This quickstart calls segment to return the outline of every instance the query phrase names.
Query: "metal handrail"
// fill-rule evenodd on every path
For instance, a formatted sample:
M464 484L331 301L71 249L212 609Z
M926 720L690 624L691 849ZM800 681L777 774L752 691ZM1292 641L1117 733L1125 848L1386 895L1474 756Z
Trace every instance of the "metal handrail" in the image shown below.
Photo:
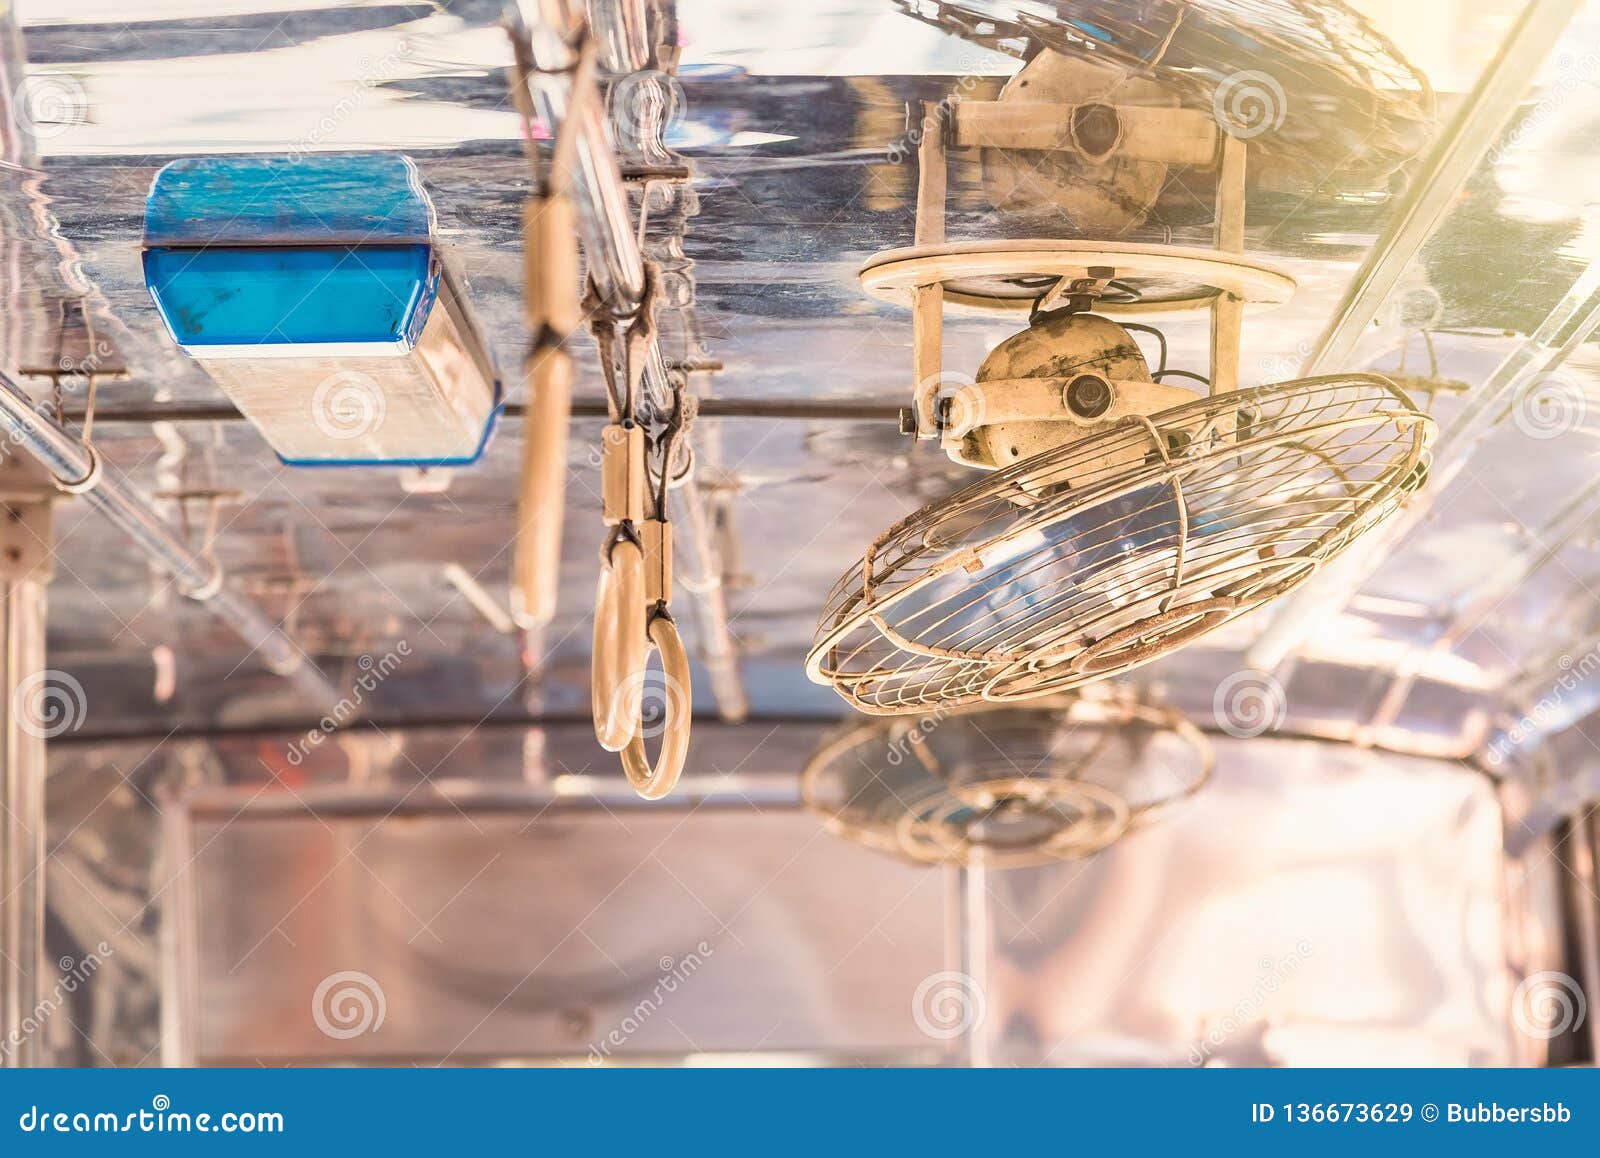
M1578 0L1528 0L1521 15L1437 144L1384 232L1352 280L1346 294L1299 371L1302 376L1346 370L1364 334L1423 247L1435 233L1462 188L1515 111L1517 104L1581 6ZM1247 652L1246 662L1257 669L1274 670L1291 658L1317 622L1342 609L1383 559L1382 545L1392 544L1405 529L1415 525L1410 510L1397 525L1371 538L1337 566L1324 571L1279 602L1263 633ZM1438 462L1448 465L1452 432L1444 431ZM1441 485L1437 465L1429 488L1436 493Z
M226 585L223 569L214 559L194 551L158 514L148 498L107 474L97 452L36 407L28 394L6 375L0 372L0 422L12 443L36 458L66 491L82 495L94 508L125 533L148 556L170 574L180 590L234 630L275 673L297 679L308 692L320 698L339 699L339 692L260 606Z
M607 72L645 64L629 46L647 25L644 5L637 0L596 0L587 7L573 0L522 0L506 14L513 35L527 39L534 70L528 79L535 111L554 133L558 127L574 132L575 186L569 192L577 211L579 235L596 292L618 316L629 316L642 305L645 291L644 260L610 133L599 101L574 101L571 87L586 19L599 42ZM692 479L680 492L688 516L680 522L679 554L684 555L695 578L686 583L702 612L700 627L707 641L703 651L721 716L730 720L743 719L749 708L737 667L737 651L727 619L720 556L713 541L703 493ZM646 401L662 413L672 408L672 390L658 341L652 336L645 349L644 381ZM576 106L577 114L569 126L566 113Z

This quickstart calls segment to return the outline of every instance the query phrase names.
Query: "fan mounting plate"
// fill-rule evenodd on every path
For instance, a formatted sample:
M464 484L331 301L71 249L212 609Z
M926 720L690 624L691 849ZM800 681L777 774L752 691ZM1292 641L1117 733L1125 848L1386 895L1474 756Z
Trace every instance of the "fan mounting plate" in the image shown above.
M972 241L908 247L884 251L867 260L859 274L863 289L872 296L899 305L910 306L915 288L941 284L946 307L985 314L1028 313L1063 279L1089 278L1089 269L1114 271L1114 280L1133 291L1126 301L1109 294L1097 303L1093 312L1112 317L1160 313L1210 307L1222 293L1241 300L1247 305L1266 309L1288 301L1296 285L1291 275L1265 262L1218 250L1139 243L1034 239L1028 240Z

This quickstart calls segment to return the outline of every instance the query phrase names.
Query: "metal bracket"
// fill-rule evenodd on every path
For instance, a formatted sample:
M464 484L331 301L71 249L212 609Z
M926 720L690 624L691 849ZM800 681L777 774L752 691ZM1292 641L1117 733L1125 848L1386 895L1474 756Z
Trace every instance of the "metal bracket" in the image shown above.
M964 100L954 105L950 118L952 146L959 147L991 147L1072 152L1094 163L1102 163L1114 154L1131 160L1156 161L1191 167L1212 167L1217 158L1221 134L1213 115L1197 110L1112 104L1100 100L1075 104Z
M51 506L60 493L52 475L33 457L14 452L0 455L0 579L10 582L26 579L47 583L54 573Z

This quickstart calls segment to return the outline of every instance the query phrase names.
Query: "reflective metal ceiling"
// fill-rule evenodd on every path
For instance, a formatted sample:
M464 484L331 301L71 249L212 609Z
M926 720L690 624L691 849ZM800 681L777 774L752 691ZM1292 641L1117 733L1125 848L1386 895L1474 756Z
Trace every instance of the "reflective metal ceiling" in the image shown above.
M511 54L494 0L448 4L47 0L13 6L10 48L34 134L0 177L6 229L4 360L24 373L67 364L128 372L100 385L94 436L111 466L204 536L208 495L222 494L216 553L335 681L405 640L412 654L363 706L379 724L576 714L587 704L588 618L599 535L596 419L576 425L560 616L538 679L529 679L524 640L495 628L445 572L453 563L504 598L521 419L504 421L485 461L439 485L383 470L288 471L164 335L138 267L144 198L155 170L175 156L230 151L400 149L415 157L439 212L441 232L508 383L523 351L519 207L529 182L505 81ZM907 101L995 91L1017 62L899 15L886 0L789 5L683 0L683 115L673 137L695 168L700 208L685 230L704 352L723 369L700 377L717 446L699 466L726 494L731 625L756 716L836 714L837 701L806 681L800 664L822 601L841 568L883 527L961 480L937 452L900 438L890 416L909 397L910 329L906 314L862 295L854 271L874 251L910 241L916 171L902 160ZM1596 352L1581 339L1563 365L1513 390L1408 533L1318 615L1283 669L1292 729L1462 757L1499 741L1496 735L1594 657L1600 554L1595 537ZM1430 339L1445 387L1431 401L1445 431L1494 372L1589 273L1600 253L1593 194L1600 6L1573 20L1502 130L1361 338L1351 365L1426 372ZM304 723L327 709L272 675L77 504L60 514L60 576L51 590L51 663L84 683L92 707L84 731L101 734ZM1252 193L1246 249L1290 268L1301 285L1291 304L1245 322L1244 385L1294 378L1408 196L1400 183L1390 196L1346 201L1313 186ZM1359 5L1431 78L1446 128L1516 22L1521 6L1499 0ZM1274 613L1264 610L1139 676L1200 715ZM1210 190L1193 178L1164 189L1150 236L1190 242L1209 233ZM1002 230L971 169L952 174L951 236L980 237ZM1009 331L989 320L950 319L945 362L972 367ZM1176 366L1204 360L1207 323L1183 319L1166 328ZM596 415L603 390L593 357L580 356L579 398ZM1579 684L1561 691L1560 724L1586 716L1596 692ZM82 414L81 380L68 377L62 405ZM1408 174L1413 186L1427 178L1427 152Z

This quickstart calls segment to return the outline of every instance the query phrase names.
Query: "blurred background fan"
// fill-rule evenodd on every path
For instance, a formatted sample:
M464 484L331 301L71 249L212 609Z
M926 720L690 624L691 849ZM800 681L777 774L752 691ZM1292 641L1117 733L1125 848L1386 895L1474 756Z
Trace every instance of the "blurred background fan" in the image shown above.
M1088 856L1110 845L1132 826L1200 789L1210 774L1213 759L1205 738L1178 715L1121 696L1062 696L1024 708L982 708L931 715L920 720L879 721L843 727L814 754L801 777L804 801L836 835L921 864L979 864L991 868L1019 867Z

